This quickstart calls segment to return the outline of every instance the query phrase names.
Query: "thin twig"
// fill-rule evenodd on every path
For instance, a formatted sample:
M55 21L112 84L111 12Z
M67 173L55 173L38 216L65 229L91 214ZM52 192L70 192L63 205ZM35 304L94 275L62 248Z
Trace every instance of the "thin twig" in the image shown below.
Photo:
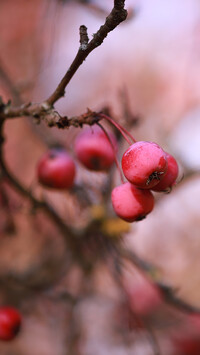
M114 6L111 12L107 18L106 18L105 22L93 36L93 39L89 42L84 47L80 46L76 56L73 61L71 65L63 78L55 90L46 101L46 104L51 108L54 104L54 103L64 96L66 87L82 63L93 50L102 44L104 40L107 36L109 32L115 29L121 22L125 20L127 16L127 12L124 8L125 0L114 0Z
M124 138L128 143L130 145L131 145L136 142L135 138L131 135L132 134L125 129L125 128L115 121L110 117L104 114L105 113L100 113L100 117L105 119L118 129ZM128 139L130 138L132 141L132 142Z
M12 107L10 103L4 104L0 103L0 120L11 118L27 116L32 116L40 120L41 119L45 118L49 119L53 126L54 121L58 118L58 113L52 109L56 101L60 99L64 95L66 87L80 66L89 54L96 48L102 44L104 40L107 36L109 32L115 29L121 22L125 20L127 16L127 12L124 8L125 0L114 0L114 6L111 12L107 18L106 18L105 22L93 36L93 38L90 42L89 40L86 26L80 26L80 46L76 55L72 63L64 76L53 93L44 102L40 103L27 103L18 107ZM69 121L67 117L64 117L62 120L64 126L67 127ZM7 82L9 83L8 77Z
M150 279L153 284L159 289L163 298L165 302L179 310L183 312L192 313L200 313L200 309L197 308L178 298L175 294L175 290L171 287L170 286L165 284L161 281L157 280L154 276L158 273L158 269L153 265L152 264L145 261L136 255L133 251L122 249L120 249L121 258L122 257L128 260L133 263L142 274Z
M10 185L23 196L27 198L32 204L34 208L43 210L57 226L60 230L64 236L68 246L69 246L72 253L75 258L83 267L87 268L87 264L84 259L79 249L78 240L76 234L72 230L72 229L65 224L62 219L59 215L55 210L52 205L48 204L48 202L43 200L43 201L37 199L29 190L25 188L19 180L10 172L4 159L3 142L4 142L3 133L3 121L0 124L0 166L3 177L7 180Z

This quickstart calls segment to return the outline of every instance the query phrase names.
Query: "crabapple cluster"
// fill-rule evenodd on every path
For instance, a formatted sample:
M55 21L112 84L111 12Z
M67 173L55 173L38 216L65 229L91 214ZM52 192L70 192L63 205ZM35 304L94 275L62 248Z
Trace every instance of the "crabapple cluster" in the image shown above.
M154 197L151 191L165 191L171 189L175 183L178 173L178 166L174 157L167 153L156 143L144 141L138 141L131 145L124 153L122 159L122 169L125 176L128 181L113 189L111 196L112 203L114 210L119 217L126 221L131 222L141 220L147 216L152 210L154 206ZM101 126L84 129L77 137L74 146L74 152L79 162L86 168L93 171L108 171L116 160L117 148L117 140L112 132L108 132ZM74 160L67 151L62 148L49 150L40 160L37 167L37 173L39 182L46 187L58 189L67 189L73 186L76 173L76 168Z
M91 128L85 129L77 136L74 147L75 154L79 162L86 168L93 171L107 171L114 163L117 150L117 140L112 132L106 133L100 127L96 126ZM76 172L76 168L74 160L66 150L62 148L55 148L47 151L41 158L38 163L37 172L38 181L44 186L50 188L59 189L59 190L71 188L74 183Z
M152 210L154 206L154 196L150 190L159 192L169 190L174 185L178 175L178 166L174 157L167 153L157 144L153 142L139 141L130 146L123 155L122 160L122 169L124 174L128 181L128 182L121 185L113 189L111 198L114 210L118 216L126 221L131 222L140 220L146 217Z

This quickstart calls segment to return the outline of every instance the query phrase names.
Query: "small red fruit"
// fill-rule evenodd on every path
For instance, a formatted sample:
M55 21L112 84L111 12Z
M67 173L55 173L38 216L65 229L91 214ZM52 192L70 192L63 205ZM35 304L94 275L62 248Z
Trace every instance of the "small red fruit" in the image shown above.
M125 177L133 184L140 188L145 189L150 189L156 185L164 176L167 170L167 161L165 153L160 146L153 142L139 141L130 146L125 152L122 158L122 167Z
M159 308L162 303L162 297L160 292L158 288L146 279L144 279L132 285L128 291L130 306L134 313L135 314L139 316L146 317L150 316L155 310Z
M187 316L185 320L185 324L183 323L179 330L176 329L172 335L171 338L174 350L174 355L199 355L200 353L200 316L195 314L196 315L191 315Z
M104 132L100 127L96 126L91 128L83 130L77 137L75 143L75 151L78 159L87 169L97 171L103 171L107 170L111 167L115 160L115 156L117 151L117 142L115 136L110 132L108 133L109 139L110 137L111 143L108 138Z
M69 154L63 149L52 149L45 153L44 155L40 160L37 167L37 174L39 182L44 186L59 189L65 189L70 188L73 184L75 176L75 164L73 160Z
M127 182L113 189L111 196L112 204L115 212L119 217L128 222L139 221L146 217L147 214L151 212L154 206L154 198L152 193L148 190L142 190Z
M168 153L166 153L166 156L168 164L167 171L163 178L159 181L157 185L152 188L153 191L161 192L172 188L172 187L175 183L177 178L179 169L178 170L178 165L174 157Z
M15 308L11 307L0 307L0 340L4 340L8 341L13 339L16 336L20 329L21 325L21 316L20 314Z

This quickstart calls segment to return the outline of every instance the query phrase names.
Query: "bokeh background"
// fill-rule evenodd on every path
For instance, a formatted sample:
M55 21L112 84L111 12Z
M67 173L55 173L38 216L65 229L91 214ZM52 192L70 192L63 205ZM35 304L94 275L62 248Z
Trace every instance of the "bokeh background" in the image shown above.
M200 276L199 272L200 234L199 202L200 196L200 154L200 4L198 0L126 0L126 7L129 11L128 19L112 32L108 36L102 45L90 54L67 87L65 96L55 106L59 113L68 116L81 114L88 108L96 111L107 107L114 118L126 126L126 119L136 140L155 141L176 157L180 167L179 182L170 194L157 194L155 210L147 219L131 226L129 233L124 237L124 244L158 267L163 281L173 287L180 298L195 306L200 308ZM95 293L89 292L75 309L75 322L71 320L71 307L64 297L56 296L66 289L78 294L82 278L80 270L66 261L66 245L53 223L40 213L34 214L20 196L2 181L0 188L2 195L5 191L8 201L7 208L1 202L0 235L0 299L2 303L11 303L20 308L24 316L22 331L14 341L8 344L0 342L0 354L31 355L76 354L93 355L154 354L155 350L145 333L128 329L123 337L121 313L117 310L120 293L107 268L99 264L93 277L84 287L90 289L91 283ZM51 94L73 60L79 45L79 27L82 23L87 26L90 39L104 21L113 4L111 0L72 1L40 0L0 0L0 94L4 100L11 99L14 104L25 102L40 102ZM33 189L39 197L45 196L69 223L83 225L88 217L68 192L62 193L45 191L36 183L36 164L42 153L51 145L60 143L73 153L73 141L79 129L72 129L63 131L47 128L44 124L38 125L30 118L22 118L6 122L5 157L12 172L29 188ZM172 319L177 317L176 312L163 306L164 310L158 312L149 323L156 333L163 355L174 354L169 334ZM80 169L77 180L97 186L104 178ZM80 334L79 349L69 350L68 338L72 328L76 335ZM124 277L129 286L143 281L135 268ZM128 145L121 142L121 153Z

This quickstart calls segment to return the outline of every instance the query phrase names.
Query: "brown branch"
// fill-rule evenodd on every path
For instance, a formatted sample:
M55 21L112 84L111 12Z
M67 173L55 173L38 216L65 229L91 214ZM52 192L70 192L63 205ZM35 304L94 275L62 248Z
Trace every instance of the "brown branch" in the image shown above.
M27 116L31 116L36 118L40 120L46 118L52 123L48 126L56 125L54 121L56 121L59 115L56 111L53 110L53 106L57 100L64 96L66 86L70 81L80 66L89 54L96 48L102 44L104 40L107 36L109 32L115 29L121 22L125 20L127 16L127 12L124 8L125 0L114 0L114 6L111 12L107 18L104 24L100 28L94 35L90 42L88 38L87 29L84 25L80 26L80 46L76 56L68 70L60 82L55 90L48 99L41 103L27 103L18 107L12 107L10 101L6 104L0 101L0 121L13 118ZM75 119L69 120L66 116L60 120L61 125L57 124L59 128L69 127L69 125L75 125L73 121L78 121ZM13 92L13 86L10 85L9 79L7 76L6 81L9 86ZM81 115L80 119L85 119L85 117ZM76 123L76 126L82 124Z
M51 123L61 129L68 128L71 126L77 127L81 127L85 124L90 126L95 124L99 122L102 118L100 115L100 113L98 113L89 109L88 108L87 112L79 116L76 116L69 118L66 116L62 117L61 116L57 122L53 123Z
M9 101L8 103L4 103L1 97L0 104L0 117L1 121L8 119L16 118L26 116L41 117L39 116L43 114L42 113L47 111L48 110L40 104L32 104L30 103L24 104L18 107L15 107L11 106L11 102Z
M35 198L33 194L24 187L23 186L11 173L8 169L3 158L2 150L0 150L0 166L2 170L2 173L5 179L22 195L28 199L32 204L34 208L39 209L43 209L59 227L62 231L64 231L67 238L68 239L72 238L72 234L71 230L67 227L59 216L55 211L52 206L51 206L45 201L41 201Z
M84 48L82 45L80 46L76 56L68 70L56 89L46 101L47 106L52 107L56 101L60 99L65 93L65 89L68 84L80 66L89 54L96 48L102 44L104 40L107 36L109 32L115 29L121 22L125 20L127 16L127 12L124 8L125 0L114 0L114 6L111 12L107 18L104 24L100 28L94 35L92 40L88 43L85 43ZM80 27L83 29L83 26Z
M96 123L101 119L100 115L101 113L96 112L89 109L84 113L78 116L69 117L65 116L60 116L58 112L51 108L50 109L41 104L31 104L31 103L23 105L19 107L14 107L10 106L10 101L6 104L0 100L0 123L7 119L12 119L21 117L26 116L33 117L39 121L44 120L49 127L55 127L63 129L72 126L77 127L81 127L85 124L92 125Z

